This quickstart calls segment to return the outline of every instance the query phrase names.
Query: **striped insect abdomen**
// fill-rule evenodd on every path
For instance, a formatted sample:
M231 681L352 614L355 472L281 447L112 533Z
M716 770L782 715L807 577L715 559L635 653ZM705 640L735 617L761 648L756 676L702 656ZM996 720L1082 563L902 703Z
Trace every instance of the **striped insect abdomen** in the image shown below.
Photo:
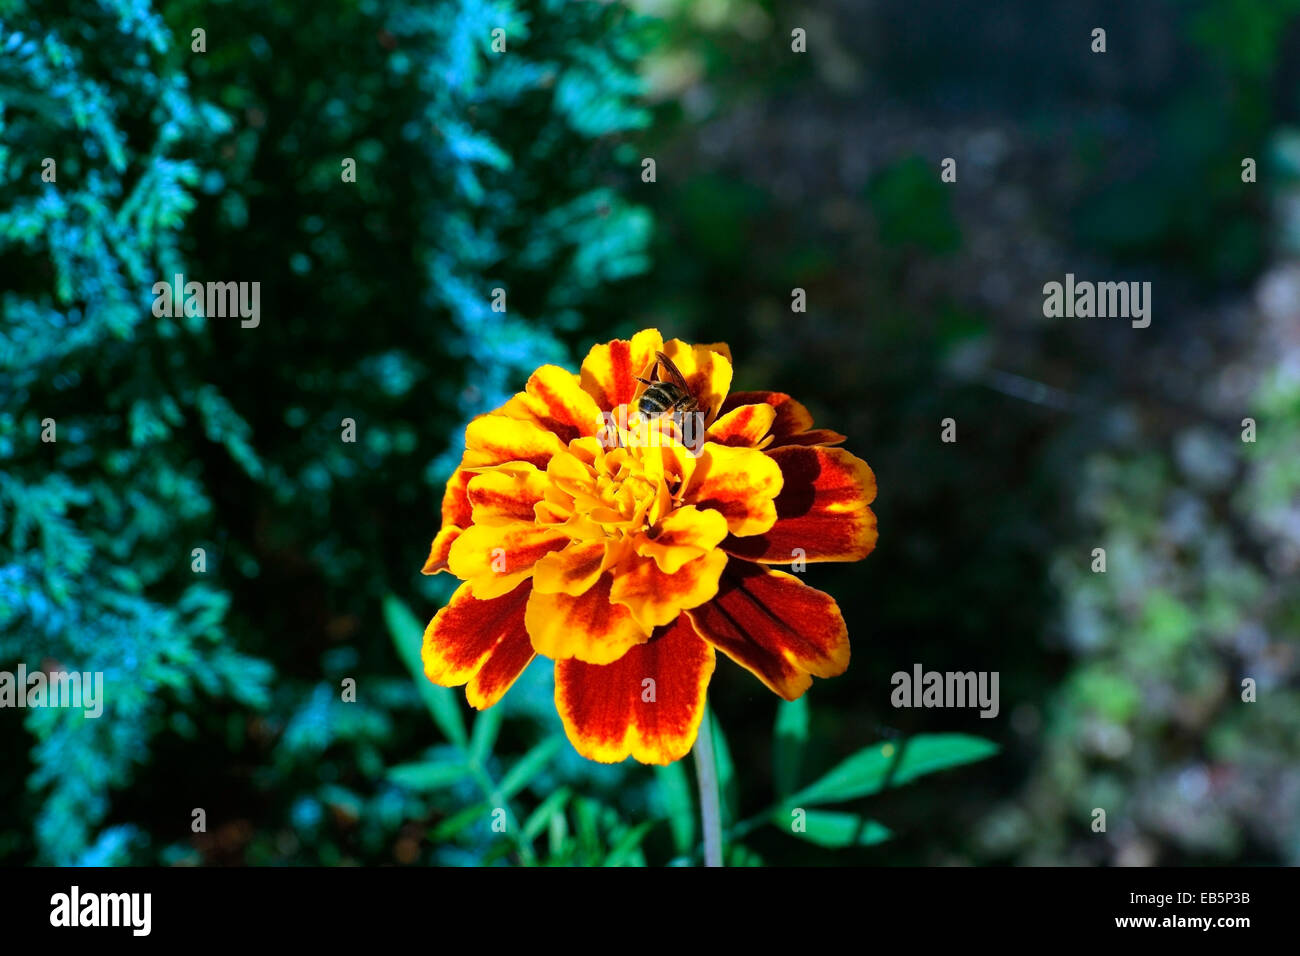
M643 415L652 416L660 414L671 409L679 409L683 411L692 411L696 407L696 403L690 393L670 382L657 382L645 390L638 403L638 409Z

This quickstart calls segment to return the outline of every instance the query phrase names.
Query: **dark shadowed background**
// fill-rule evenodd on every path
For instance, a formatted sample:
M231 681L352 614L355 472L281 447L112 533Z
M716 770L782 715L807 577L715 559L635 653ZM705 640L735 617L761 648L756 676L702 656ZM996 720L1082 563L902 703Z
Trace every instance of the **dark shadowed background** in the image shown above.
M998 743L998 754L834 807L892 830L891 840L838 848L763 825L730 842L732 864L1300 864L1300 130L1300 1L1257 0L1114 4L644 0L636 5L540 2L1 2L0 13L0 666L103 671L109 694L100 720L63 710L0 710L0 860L11 863L331 864L686 863L697 856L688 761L668 770L584 762L561 737L544 660L483 717L411 673L412 649L452 583L419 575L468 417L498 405L548 360L574 368L591 344L652 326L689 340L731 343L737 388L789 391L877 472L880 546L864 563L811 566L804 580L835 595L849 624L854 663L778 717L778 700L744 670L720 660L709 699L725 737L729 820L762 814L784 778L805 784L853 753L925 734L972 734ZM892 708L890 675L913 668L1000 673L1000 714ZM199 281L260 281L261 321L153 316L151 286L179 272ZM1065 278L1152 283L1152 321L1043 317L1043 284ZM489 811L505 804L516 826L493 834ZM507 312L491 310L492 289L507 290Z

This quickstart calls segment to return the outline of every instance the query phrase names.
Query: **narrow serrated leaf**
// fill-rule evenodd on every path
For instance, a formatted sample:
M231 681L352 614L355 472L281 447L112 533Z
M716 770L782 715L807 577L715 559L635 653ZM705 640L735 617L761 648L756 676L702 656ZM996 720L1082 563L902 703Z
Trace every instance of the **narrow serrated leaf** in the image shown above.
M789 794L797 785L802 753L808 737L809 715L807 700L805 695L792 701L781 700L778 704L774 735L773 761L774 787L779 797Z
M604 862L604 866L619 866L624 864L634 853L653 825L653 821L645 821L631 828L617 840Z
M406 605L394 595L388 593L383 600L383 613L393 642L401 659L413 677L426 706L438 727L450 742L462 747L467 744L467 735L456 694L453 690L432 684L425 675L421 658L424 629Z
M393 767L388 771L388 778L395 784L417 791L429 791L451 786L466 777L469 769L461 762L441 763L424 762L403 764Z
M572 842L569 836L568 821L564 812L552 814L547 829L549 854L552 861L567 863L572 859Z
M431 832L430 837L435 842L440 842L451 838L460 833L476 822L488 820L489 810L487 803L478 803L459 812L445 819L435 826Z
M581 852L591 859L599 859L600 841L598 826L599 807L593 800L581 797L574 800L573 807L576 834Z
M721 793L721 821L724 831L737 819L738 796L734 765L727 742L716 714L711 707L707 713L707 719L710 719L713 732L714 755L719 788Z
M694 801L688 777L680 761L665 765L658 765L654 768L663 804L670 825L675 849L678 854L688 854L695 845L695 825L696 817Z
M562 816L564 809L572 795L572 790L567 787L562 787L552 793L536 807L526 820L523 826L523 831L525 839L530 842L534 841L551 823L553 817L557 815Z
M870 846L890 839L893 834L888 828L877 822L850 813L812 810L805 812L801 821L796 818L783 816L783 810L774 814L773 821L777 826L794 836L823 847L838 848L853 846ZM802 830L792 824L802 822Z
M885 786L900 786L927 774L986 758L997 752L999 746L983 738L961 734L936 734L910 737L897 744L891 742L866 748L849 757L817 781L781 802L788 808L846 801L876 793Z
M561 735L555 735L539 743L515 764L502 780L500 789L505 799L509 799L522 790L537 776L556 755L564 744L565 738Z
M470 759L481 766L491 754L499 731L503 714L502 710L496 706L480 713L475 719L469 744Z

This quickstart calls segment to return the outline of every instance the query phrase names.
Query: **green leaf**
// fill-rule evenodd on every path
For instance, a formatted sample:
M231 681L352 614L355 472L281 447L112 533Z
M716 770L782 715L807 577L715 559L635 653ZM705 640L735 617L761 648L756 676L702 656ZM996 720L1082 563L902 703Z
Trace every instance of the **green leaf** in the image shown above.
M458 761L446 763L424 762L398 765L388 770L388 777L394 784L418 791L429 791L451 786L467 776L468 768L462 763Z
M689 780L682 763L678 761L664 766L657 764L654 768L662 802L667 814L677 854L687 854L693 849L695 841L695 807Z
M632 856L654 824L650 820L637 825L629 830L617 841L604 861L604 866L617 866L622 865Z
M499 731L503 714L501 708L493 707L481 712L474 722L469 748L470 759L481 766L491 753Z
M765 865L762 857L742 844L732 843L727 846L726 853L726 865L731 868L742 867L761 867Z
M892 831L878 822L866 819L855 814L829 811L806 811L803 821L805 828L802 832L792 827L796 818L783 816L784 811L777 810L773 816L773 824L794 836L823 847L838 848L853 846L868 846L884 842L893 836Z
M456 693L451 689L432 684L424 674L421 652L424 629L406 605L394 595L388 593L383 600L383 612L391 637L400 657L413 677L421 695L435 722L449 741L461 747L466 746L467 736Z
M729 827L736 818L738 796L734 765L727 742L719 721L711 707L706 714L711 723L713 734L714 755L719 788L721 793L721 823L724 830Z
M902 741L901 745L887 743L866 748L848 758L817 781L784 800L783 804L789 808L846 801L876 793L886 785L900 786L924 775L986 758L999 751L998 745L982 738L961 734L917 735Z
M581 852L592 860L599 859L601 843L598 828L599 806L589 798L579 797L574 800L573 806L576 834Z
M491 845L484 853L477 865L485 867L494 865L497 861L505 858L516 851L516 847L511 843L504 841L500 841Z
M431 841L438 842L447 840L463 831L473 824L488 819L489 809L487 802L482 802L467 808L443 820L433 828L430 835Z
M960 249L962 238L960 225L952 209L951 194L931 171L929 162L916 155L906 157L881 170L872 180L866 190L881 241L887 247L915 248L936 257Z
M565 742L565 738L559 734L548 738L537 745L515 764L505 776L500 785L500 789L504 798L509 799L522 790L536 777L556 755ZM477 736L478 727L477 722L474 728Z
M572 795L572 790L567 787L562 787L552 793L529 815L523 826L523 831L525 839L530 842L534 841L551 822L553 817L557 815L562 816L564 809Z
M796 785L798 778L802 751L808 737L809 713L806 696L790 701L781 700L778 705L774 736L773 762L774 784L778 795L783 796L790 793Z
M560 812L551 816L547 830L548 846L550 856L553 861L568 863L572 857L571 849L573 843L569 835L568 821L564 813Z

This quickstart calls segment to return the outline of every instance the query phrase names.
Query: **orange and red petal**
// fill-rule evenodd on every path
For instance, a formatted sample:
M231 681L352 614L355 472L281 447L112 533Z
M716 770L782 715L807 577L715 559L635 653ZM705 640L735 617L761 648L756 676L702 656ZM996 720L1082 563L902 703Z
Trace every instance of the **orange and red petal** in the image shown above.
M432 683L449 687L467 684L466 695L471 705L483 710L498 701L532 659L533 653L524 624L524 613L531 587L526 583L507 594L486 601L475 597L470 584L462 584L453 595L451 601L438 612L425 630L422 651L422 659L426 676Z
M846 439L846 435L827 429L811 429L809 430L788 436L781 444L786 445L821 446L832 446L842 444Z
M600 575L606 568L606 558L610 547L603 539L594 541L574 541L562 550L553 552L540 559L534 567L534 586L540 593L561 593L573 596L582 594L595 584Z
M472 476L467 487L467 496L471 504L474 524L499 524L510 521L531 522L535 520L535 505L545 498L549 483L546 474L530 463L514 462Z
M534 422L507 417L498 413L476 417L466 426L466 450L462 462L462 467L471 468L495 465L517 461L530 463L543 470L554 455L564 450L565 446L558 436Z
M668 764L685 756L693 746L704 711L706 692L716 662L713 648L696 634L684 615L655 633L652 639L631 649L613 664L595 665L575 660L557 661L555 672L555 701L569 740L584 758L612 764L631 756L643 764Z
M732 392L723 404L723 415L748 404L767 404L773 407L776 414L770 432L772 448L790 444L810 445L837 444L845 440L845 436L827 429L812 429L813 419L807 408L786 393L767 391Z
M681 503L719 511L727 521L730 534L741 536L758 534L770 528L776 519L774 500L783 485L780 466L765 453L756 449L730 447L709 443L701 451L681 499Z
M648 534L637 539L635 547L638 554L653 558L660 570L667 574L674 574L685 564L714 550L727 536L727 522L720 512L712 510L701 510L693 506L685 506L670 511Z
M565 444L580 437L597 435L604 423L601 411L593 397L582 389L578 376L558 366L545 365L533 373L526 384L524 391L517 394L499 410L500 414L533 422L558 436Z
M450 546L447 567L457 578L474 583L476 595L484 599L500 596L514 589L518 583L531 575L534 565L547 554L565 547L571 541L567 535L551 527L541 527L520 521L497 525L475 525L462 532Z
M447 482L441 505L441 527L432 544L429 555L422 569L423 574L436 574L446 570L449 550L451 545L464 528L472 523L472 506L468 497L468 482L475 477L474 473L459 466Z
M451 546L465 529L457 526L444 524L432 543L429 555L420 572L426 575L431 575L449 570L448 563Z
M593 346L581 365L580 380L582 389L590 395L600 410L611 411L623 404L630 403L639 387L637 377L649 377L647 373L656 359L656 352L663 350L663 340L658 330L648 329L636 333L631 340L617 340Z
M472 522L472 506L468 498L468 483L476 474L462 467L458 467L449 478L442 501L441 507L442 527L453 526L466 527Z
M850 653L846 626L838 606L830 596L806 585L792 575L739 561L732 561L722 575L717 596L712 601L686 613L701 636L754 674L782 698L794 700L811 685L811 675L823 677L837 676L847 669Z
M765 442L775 421L776 411L772 406L765 404L752 404L734 407L717 419L709 429L706 436L707 440L730 446L759 448L771 442Z
M776 412L775 419L771 433L777 445L784 444L791 435L806 431L812 427L813 419L807 408L786 393L771 391L749 391L730 393L723 405L724 414L742 405L755 404L767 404L772 406Z
M751 537L729 537L722 547L734 556L765 563L848 561L861 560L874 549L877 538L876 516L869 506L876 496L875 476L867 463L841 448L788 446L767 451L783 472L783 488L775 500L776 520L769 530Z
M646 641L651 631L643 627L625 606L610 602L610 591L613 581L612 574L604 574L582 594L544 593L534 589L529 599L525 614L525 623L536 653L558 660L576 658L589 663L608 664L621 658L629 649Z
M647 631L670 622L684 609L696 607L711 599L717 593L719 578L728 560L725 552L714 550L684 564L673 574L664 573L653 558L634 556L616 569L610 593L611 600L626 607Z
M550 485L556 490L576 499L581 499L585 502L600 500L596 496L596 478L593 466L571 451L566 450L553 457L547 467L547 478Z
M715 352L723 356L729 364L734 364L730 347L727 343L721 342L715 343L705 343L697 344L696 347Z

